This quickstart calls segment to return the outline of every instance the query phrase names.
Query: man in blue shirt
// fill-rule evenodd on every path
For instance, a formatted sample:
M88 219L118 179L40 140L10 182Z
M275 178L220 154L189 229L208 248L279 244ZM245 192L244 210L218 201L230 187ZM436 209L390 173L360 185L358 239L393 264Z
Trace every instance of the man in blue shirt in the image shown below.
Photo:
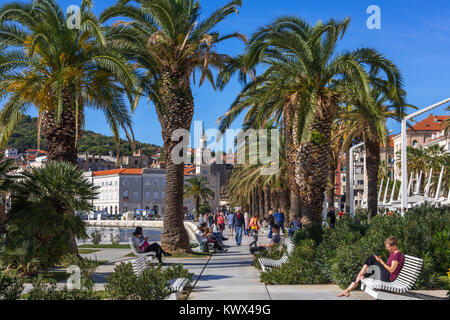
M276 224L280 227L283 234L285 233L284 224L284 212L283 214L279 208L274 214L273 216L274 216Z
M243 228L245 224L245 222L244 215L241 213L240 208L237 208L236 213L234 216L233 221L233 225L235 232L235 237L237 246L240 246L242 241L242 238Z

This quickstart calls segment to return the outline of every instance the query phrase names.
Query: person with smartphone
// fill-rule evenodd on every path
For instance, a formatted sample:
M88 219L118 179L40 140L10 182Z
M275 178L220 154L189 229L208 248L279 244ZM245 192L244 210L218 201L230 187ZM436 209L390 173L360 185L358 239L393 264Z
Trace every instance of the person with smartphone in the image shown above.
M157 257L159 261L159 263L162 263L162 255L167 256L171 256L171 254L164 251L158 243L149 244L148 241L148 237L144 237L143 235L143 231L142 227L137 227L133 233L133 240L140 253L155 252Z
M389 258L387 263L384 262L382 258L374 253L369 257L366 260L361 270L353 280L349 287L338 295L338 297L346 296L346 297L350 296L350 292L356 288L361 279L373 276L377 277L380 280L386 282L391 282L395 280L399 274L404 262L404 257L398 248L398 239L394 235L385 240L385 248L390 253ZM373 272L368 272L370 266Z

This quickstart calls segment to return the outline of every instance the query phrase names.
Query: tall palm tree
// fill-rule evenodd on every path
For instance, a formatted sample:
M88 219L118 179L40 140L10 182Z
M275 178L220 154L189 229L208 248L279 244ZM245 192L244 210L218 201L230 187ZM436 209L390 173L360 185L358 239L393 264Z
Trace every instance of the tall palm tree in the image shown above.
M77 145L84 123L84 113L87 106L102 111L114 134L116 143L120 143L119 128L124 129L128 137L131 129L131 118L124 99L124 93L131 97L137 89L138 79L118 47L108 42L103 28L91 10L91 1L83 0L81 8L80 29L71 29L66 23L66 17L60 6L53 0L36 0L26 3L12 2L4 4L0 7L0 46L6 48L0 52L0 97L6 101L0 113L0 145L4 146L18 121L32 106L38 110L38 147L40 143L41 129L48 149L47 160L77 163ZM72 248L76 251L75 238L72 234Z
M77 164L77 145L84 122L84 111L88 107L103 111L118 144L119 140L119 129L123 128L127 134L131 129L131 120L123 95L127 94L131 96L137 87L138 81L132 69L118 48L111 44L105 36L104 29L91 11L91 0L83 0L81 8L80 29L71 29L66 23L66 17L60 6L53 0L35 0L27 3L13 2L3 4L0 8L0 43L5 49L0 52L0 98L7 100L0 114L1 138L1 146L5 145L9 136L22 115L32 107L38 110L38 145L40 144L41 128L48 148L47 160L66 161Z
M194 109L194 101L191 88L191 80L195 83L195 71L200 71L199 85L207 80L216 88L211 68L221 69L230 58L216 51L217 44L234 37L245 40L245 37L237 33L224 36L212 30L230 14L235 13L241 4L241 0L233 0L200 22L200 2L196 0L141 0L131 1L123 0L105 10L101 16L102 21L117 17L125 17L132 21L117 21L107 33L128 49L129 58L135 62L137 67L146 71L142 81L142 93L153 101L161 125L166 159L166 208L164 212L164 226L162 236L162 247L169 252L179 251L190 252L189 238L184 228L182 215L183 197L184 163L174 162L172 151L179 141L172 141L172 134L179 129L190 130Z
M329 174L329 154L331 125L336 115L339 103L345 102L346 94L341 91L344 85L355 88L358 95L367 105L373 105L370 90L368 68L384 71L390 80L399 82L390 62L375 50L365 48L341 53L337 52L338 41L344 36L350 20L337 21L333 19L326 23L319 23L313 27L298 17L283 17L256 32L250 40L245 54L241 59L241 69L249 70L259 65L264 65L277 70L283 80L288 83L294 103L294 117L296 137L299 144L297 149L295 178L298 185L301 202L301 213L306 222L321 222L324 196ZM227 72L236 72L237 68L233 66ZM280 90L286 89L283 85Z
M404 100L404 92L401 87L401 77L399 72L395 66L391 63L391 68L396 78L390 81L372 78L370 95L372 102L369 104L360 102L358 97L349 113L342 115L351 120L350 123L354 137L359 136L365 144L365 152L367 172L367 194L368 216L369 220L378 214L378 182L380 162L380 147L386 145L387 139L386 119L391 118L399 121L404 117L406 104ZM393 90L394 84L396 86Z
M214 192L206 186L209 184L205 177L199 178L195 177L186 180L186 184L184 186L184 199L194 198L195 204L196 218L198 221L199 213L200 201L206 201L210 198L214 197Z

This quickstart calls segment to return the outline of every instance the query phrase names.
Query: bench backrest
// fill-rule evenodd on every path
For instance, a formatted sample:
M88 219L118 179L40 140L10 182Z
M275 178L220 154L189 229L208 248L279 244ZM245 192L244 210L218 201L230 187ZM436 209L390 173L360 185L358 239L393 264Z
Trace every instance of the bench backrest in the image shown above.
M129 241L130 247L134 254L138 256L140 254L138 248L136 248L136 246L133 240L133 236L132 235L129 239Z
M134 273L139 277L148 266L147 262L145 258L146 257L142 257L134 260L132 263Z
M407 255L404 255L404 262L401 270L398 276L393 283L401 285L406 286L408 290L412 288L416 281L420 273L423 263L423 259L422 259Z
M290 241L286 241L287 251L288 255L291 255L293 252L295 248L295 245L291 242L293 241L288 240Z

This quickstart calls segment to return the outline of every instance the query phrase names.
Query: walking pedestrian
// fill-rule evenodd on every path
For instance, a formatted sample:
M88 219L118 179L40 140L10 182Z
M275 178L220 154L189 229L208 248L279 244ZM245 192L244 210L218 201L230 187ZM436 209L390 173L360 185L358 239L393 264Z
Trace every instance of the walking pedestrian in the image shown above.
M244 230L244 235L246 236L250 236L250 225L249 227L250 222L250 218L248 212L245 212L244 215L244 223L245 221Z
M245 222L243 214L241 212L240 208L237 208L233 221L233 225L235 233L235 237L237 246L240 246L242 241L242 237L243 229L245 226Z

